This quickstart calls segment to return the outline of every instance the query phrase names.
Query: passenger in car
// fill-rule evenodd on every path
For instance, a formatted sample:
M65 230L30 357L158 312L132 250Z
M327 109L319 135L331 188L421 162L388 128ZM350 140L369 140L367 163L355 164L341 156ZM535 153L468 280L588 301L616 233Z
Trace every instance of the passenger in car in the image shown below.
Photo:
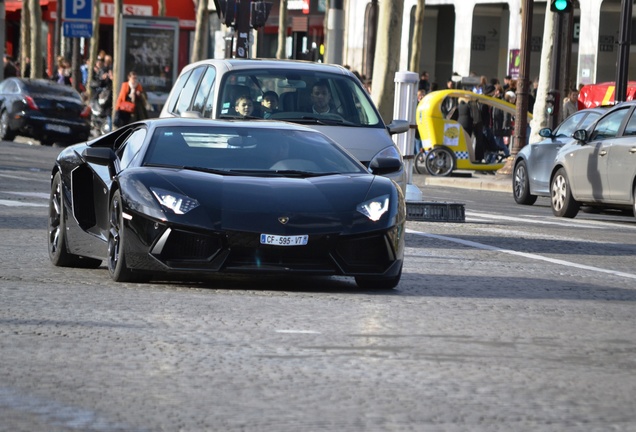
M273 91L266 91L262 97L261 106L261 110L263 114L263 119L269 119L273 113L279 112L278 111L279 98L277 93Z
M249 96L244 95L237 97L235 104L235 110L238 115L244 117L251 117L254 111L254 104L252 100Z

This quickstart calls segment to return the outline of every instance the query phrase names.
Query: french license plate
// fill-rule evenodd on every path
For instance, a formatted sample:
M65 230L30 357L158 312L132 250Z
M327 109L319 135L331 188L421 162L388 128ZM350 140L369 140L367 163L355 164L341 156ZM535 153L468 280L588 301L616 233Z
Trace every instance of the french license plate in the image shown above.
M262 244L278 246L302 246L307 245L308 241L308 235L288 236L283 236L267 234L260 234L260 243Z
M62 133L69 134L71 131L70 127L68 126L52 124L45 124L45 129Z

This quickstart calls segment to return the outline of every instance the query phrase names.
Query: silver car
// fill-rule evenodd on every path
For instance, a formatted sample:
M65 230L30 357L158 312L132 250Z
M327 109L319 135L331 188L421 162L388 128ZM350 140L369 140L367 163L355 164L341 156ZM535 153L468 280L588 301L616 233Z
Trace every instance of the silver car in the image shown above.
M161 112L160 117L192 116L219 119L245 118L281 120L305 125L320 131L340 144L367 167L382 158L394 158L402 161L401 153L389 135L406 132L409 128L407 120L396 120L386 126L367 92L355 75L342 66L298 61L249 59L209 59L188 65L181 72ZM403 168L396 172L387 174L406 191L406 176ZM272 108L272 95L275 103Z
M557 152L565 144L573 140L572 135L577 129L586 129L604 113L608 110L600 107L581 110L573 114L565 120L553 131L549 128L540 129L539 135L544 138L542 141L524 146L515 157L513 176L513 195L516 202L523 205L531 205L535 203L538 196L550 197L550 178L551 172Z
M636 101L619 104L611 109L599 119L592 127L575 131L573 135L574 141L564 145L558 152L552 170L550 180L551 206L555 216L572 218L576 216L581 205L603 208L636 209Z

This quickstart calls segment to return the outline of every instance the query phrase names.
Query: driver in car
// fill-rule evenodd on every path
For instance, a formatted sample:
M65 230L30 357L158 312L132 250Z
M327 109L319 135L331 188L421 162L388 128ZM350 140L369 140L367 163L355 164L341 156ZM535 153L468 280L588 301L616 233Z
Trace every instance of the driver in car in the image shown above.
M337 108L333 105L328 82L319 80L313 84L311 93L312 111L315 114L325 114L329 113L342 115Z

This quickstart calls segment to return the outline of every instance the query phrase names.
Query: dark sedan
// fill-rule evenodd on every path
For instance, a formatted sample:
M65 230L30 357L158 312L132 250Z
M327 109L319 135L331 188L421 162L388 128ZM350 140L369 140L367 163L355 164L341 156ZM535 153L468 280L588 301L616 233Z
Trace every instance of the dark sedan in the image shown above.
M54 266L98 267L104 259L114 281L150 280L168 274L187 275L226 272L353 276L361 288L394 288L400 280L403 260L406 212L404 197L398 185L382 175L402 169L400 161L394 158L379 158L367 169L340 146L321 133L302 126L272 121L223 121L178 118L148 120L126 126L90 142L69 147L61 152L53 168L48 232L49 254Z
M539 134L544 139L539 142L527 145L517 154L514 165L513 184L513 197L518 204L529 205L534 204L538 196L550 197L550 175L557 152L564 144L574 140L571 135L577 130L587 128L603 114L607 111L607 107L599 107L578 111L565 120L553 131L549 128L540 129Z
M72 144L88 139L90 128L90 110L83 102L78 92L71 87L59 84L48 80L37 79L8 78L0 83L0 140L11 141L18 135L34 138L44 145L52 145L53 143Z

